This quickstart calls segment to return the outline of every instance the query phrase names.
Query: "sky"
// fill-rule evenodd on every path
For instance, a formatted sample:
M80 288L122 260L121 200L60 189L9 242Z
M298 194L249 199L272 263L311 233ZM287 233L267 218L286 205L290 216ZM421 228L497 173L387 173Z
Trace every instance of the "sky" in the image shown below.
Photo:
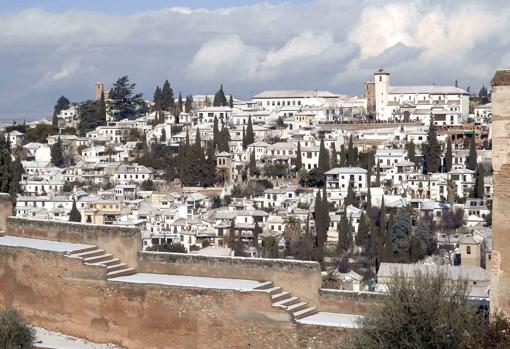
M424 0L408 1L386 0L328 0L292 1L220 0L171 1L155 0L56 0L46 1L24 0L8 1L0 0L0 118L27 118L50 114L57 98L62 95L75 102L93 98L95 81L102 81L108 89L119 76L127 75L147 99L151 99L156 86L168 79L176 94L213 94L222 83L226 92L244 100L258 92L274 89L316 89L351 95L362 95L364 82L373 79L373 72L381 67L390 72L391 84L453 84L457 79L460 87L476 90L489 83L496 69L509 66L510 58L510 1L498 0Z

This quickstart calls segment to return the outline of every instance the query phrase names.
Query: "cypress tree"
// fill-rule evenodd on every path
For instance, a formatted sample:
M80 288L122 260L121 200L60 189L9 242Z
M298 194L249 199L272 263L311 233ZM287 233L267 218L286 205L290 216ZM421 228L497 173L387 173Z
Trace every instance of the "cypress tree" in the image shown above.
M249 167L250 175L252 175L252 176L256 173L257 169L256 163L255 150L253 150L250 154L250 158Z
M234 96L230 95L229 100L229 107L232 108L234 107L233 97Z
M255 141L255 137L253 129L251 114L248 118L248 122L246 130L245 138L246 146L247 146L254 143Z
M338 159L337 155L338 155L336 150L336 146L334 142L332 144L331 161L330 168L334 168L339 167L338 164Z
M301 148L300 143L299 141L297 145L296 156L296 170L299 171L302 167L302 161Z
M448 138L445 155L445 172L448 172L452 170L453 157L452 150L452 145L451 140L448 136Z
M340 156L339 167L346 167L347 165L347 156L344 144L341 145Z
M186 113L190 113L192 109L192 105L193 101L192 95L191 94L187 96L185 102L185 109Z
M350 239L349 234L349 222L347 218L347 212L345 206L341 217L340 222L338 226L338 238L337 251L341 254L348 251L350 247L351 242L348 240Z
M427 163L426 167L428 172L434 173L439 171L441 164L441 148L438 142L436 129L433 123L433 119L431 116L431 119L428 136L427 157Z
M362 211L360 218L360 222L358 226L358 230L356 236L356 244L364 250L368 249L367 248L369 236L369 228L366 216Z
M163 104L162 97L162 92L159 86L157 86L153 96L154 107L153 107L155 111L158 111L162 110L162 102Z
M175 102L173 93L173 89L172 89L168 80L165 80L163 87L161 91L161 106L162 110L165 110L173 112L175 111Z
M386 213L384 201L384 195L382 198L381 208L379 214L379 221L378 234L376 234L375 245L378 257L381 259L383 255L384 240L386 237Z
M477 167L477 154L475 142L475 136L474 133L470 143L469 154L466 167L471 170L475 171Z
M166 130L163 128L161 132L160 141L162 143L166 143Z
M367 191L367 202L366 206L367 212L371 207L371 188L369 184Z
M219 90L216 93L214 97L213 106L227 106L228 104L228 102L223 90L223 85L221 85Z
M52 124L53 128L58 126L58 119L57 115L63 110L68 109L70 106L70 102L65 96L61 96L57 101L54 107L54 111L53 115Z
M347 165L348 167L352 167L355 166L356 161L355 158L355 154L353 144L353 140L352 135L351 133L349 140L347 152Z
M389 231L385 233L384 239L384 243L381 260L382 262L389 263L393 262L394 258L393 256L394 250L390 232Z
M69 221L72 222L81 222L81 215L77 208L75 199L73 197L73 203L72 208L69 215Z
M216 159L215 155L214 150L211 146L207 150L207 152L205 160L204 171L204 175L202 179L201 180L202 185L206 187L214 185L216 182L216 175L217 171L216 164Z
M181 93L179 93L179 95L177 107L177 114L178 114L182 112L183 112L183 102Z
M58 136L57 141L57 142L52 145L50 149L51 158L54 165L54 166L59 167L63 167L64 163L63 148L61 139Z
M253 245L257 250L258 252L259 247L259 243L258 241L259 237L262 233L263 232L261 227L259 225L257 220L255 223L255 224L253 232Z
M329 170L330 163L329 158L329 153L328 151L325 147L324 141L324 137L322 137L320 143L318 166L321 172L324 173Z
M216 116L214 116L213 127L213 146L214 148L218 148L219 146L219 142L220 132L218 126L218 120Z
M476 198L483 199L485 191L484 186L484 178L485 174L484 167L480 164L477 168L476 175L474 193L474 197Z
M218 151L221 152L230 152L229 143L228 143L230 140L230 134L228 130L224 125L220 133L218 144Z
M352 184L349 184L348 187L348 192L346 197L344 200L344 207L346 207L350 205L353 205L354 203L355 196Z
M11 162L10 177L11 181L9 193L10 193L12 199L14 200L16 196L16 194L21 193L21 189L20 182L22 178L23 172L24 174L24 169L21 162L21 156L16 156L14 162Z
M247 146L246 135L244 126L243 124L242 135L242 146L243 150L246 150Z
M413 141L410 142L406 144L408 158L410 162L412 162L416 164L416 152L415 145Z
M390 231L393 243L394 255L394 259L398 262L405 263L409 262L410 243L410 239L412 232L412 221L409 210L406 208L402 208L398 210L397 214L392 223L388 225L388 231ZM391 214L389 218L393 218Z
M376 181L375 183L376 187L380 187L381 184L380 179L380 164L378 160L376 170Z

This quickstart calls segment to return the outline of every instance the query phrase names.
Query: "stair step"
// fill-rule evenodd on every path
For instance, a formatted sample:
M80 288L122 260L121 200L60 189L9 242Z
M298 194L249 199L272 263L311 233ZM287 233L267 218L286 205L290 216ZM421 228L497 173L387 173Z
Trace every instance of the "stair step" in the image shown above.
M305 302L300 302L287 306L287 311L291 312L292 313L299 311L307 307L309 305Z
M293 314L294 319L298 320L303 318L314 314L317 313L317 309L314 307L309 307L298 311L294 313Z
M255 289L260 290L266 290L273 287L273 282L269 281L265 281L267 282L264 282L260 285L256 287L255 288Z
M112 255L110 254L105 254L103 255L102 255L86 258L84 260L85 263L98 263L104 261L110 260L112 257Z
M110 278L132 275L132 274L136 273L135 269L133 268L125 268L120 270L109 272L107 273L107 277Z
M128 268L128 265L124 263L121 263L119 264L107 266L107 271L108 273L111 272Z
M273 294L271 295L278 293L282 291L281 287L273 287L271 288L266 289L264 290L271 294Z
M290 297L273 303L272 305L276 307L281 307L286 308L299 302L301 300L297 297Z
M285 299L290 298L291 294L289 293L291 292L285 291L275 294L273 294L271 298L272 298L272 302L276 302Z
M97 246L90 246L88 247L71 251L68 252L68 254L74 255L89 252L94 251L98 249Z
M118 258L114 258L109 260L103 261L97 264L100 264L106 266L116 265L120 263L121 263L119 259Z
M91 251L74 254L72 254L73 257L77 257L85 259L91 257L97 256L105 254L105 251L101 249L96 249L92 251Z

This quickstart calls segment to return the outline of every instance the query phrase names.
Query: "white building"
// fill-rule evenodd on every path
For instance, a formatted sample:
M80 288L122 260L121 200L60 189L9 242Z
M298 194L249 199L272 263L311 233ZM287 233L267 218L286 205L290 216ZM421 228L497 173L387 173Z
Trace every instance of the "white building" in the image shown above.
M375 89L376 119L383 121L418 121L424 123L428 123L432 114L434 118L435 125L455 125L464 121L469 115L469 96L468 92L453 86L438 86L434 85L414 86L390 86L389 73L381 69L374 73L375 79Z
M336 100L340 96L327 91L318 91L282 90L277 90L275 91L265 91L252 97L252 102L258 106L270 111L280 109L287 106L314 107L320 107L324 105L327 100Z

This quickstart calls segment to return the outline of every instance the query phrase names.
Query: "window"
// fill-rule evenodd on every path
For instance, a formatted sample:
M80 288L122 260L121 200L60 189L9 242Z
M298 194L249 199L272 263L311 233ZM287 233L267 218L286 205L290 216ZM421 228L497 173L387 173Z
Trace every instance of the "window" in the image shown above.
M382 82L382 76L379 76L379 82Z
M471 246L467 246L466 250L467 254L471 254Z

